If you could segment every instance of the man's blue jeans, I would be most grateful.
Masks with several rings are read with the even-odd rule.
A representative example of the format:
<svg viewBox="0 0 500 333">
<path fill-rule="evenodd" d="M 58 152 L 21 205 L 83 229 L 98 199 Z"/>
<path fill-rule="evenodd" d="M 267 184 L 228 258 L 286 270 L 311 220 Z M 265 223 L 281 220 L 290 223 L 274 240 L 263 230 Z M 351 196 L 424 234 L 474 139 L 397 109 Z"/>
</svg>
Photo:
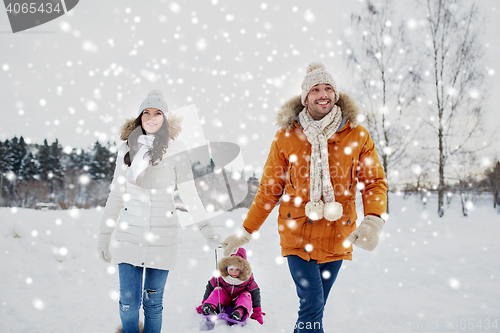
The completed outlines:
<svg viewBox="0 0 500 333">
<path fill-rule="evenodd" d="M 120 302 L 119 300 L 120 310 L 120 316 L 122 324 L 122 333 L 139 333 L 138 325 L 139 323 L 139 311 L 142 301 L 144 312 L 144 333 L 160 333 L 162 324 L 163 296 L 164 289 L 169 271 L 150 268 L 145 269 L 144 289 L 143 286 L 143 276 L 144 268 L 135 266 L 125 263 L 119 263 Z"/>
<path fill-rule="evenodd" d="M 310 332 L 323 333 L 323 325 L 322 321 L 324 309 L 330 290 L 336 279 L 339 271 L 342 264 L 342 260 L 319 264 L 314 260 L 306 261 L 295 255 L 289 255 L 287 258 L 289 269 L 296 286 L 297 294 L 300 300 L 300 304 L 297 321 L 294 329 L 294 333 L 301 333 Z"/>
</svg>

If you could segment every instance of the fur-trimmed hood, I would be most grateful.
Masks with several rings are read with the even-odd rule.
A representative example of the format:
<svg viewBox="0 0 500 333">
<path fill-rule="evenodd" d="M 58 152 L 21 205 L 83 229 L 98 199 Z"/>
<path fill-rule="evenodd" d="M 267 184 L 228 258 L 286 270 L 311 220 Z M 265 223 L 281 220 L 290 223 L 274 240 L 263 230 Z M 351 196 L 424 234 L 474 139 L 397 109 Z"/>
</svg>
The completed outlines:
<svg viewBox="0 0 500 333">
<path fill-rule="evenodd" d="M 230 276 L 226 268 L 230 266 L 237 266 L 241 273 L 237 279 L 243 281 L 247 281 L 251 277 L 252 273 L 250 265 L 246 259 L 246 250 L 243 248 L 239 248 L 237 252 L 228 257 L 225 257 L 220 260 L 218 264 L 218 268 L 221 275 L 224 278 Z"/>
<path fill-rule="evenodd" d="M 169 114 L 167 118 L 166 118 L 169 130 L 169 138 L 172 140 L 176 139 L 182 130 L 181 125 L 182 119 L 180 116 Z M 126 121 L 120 130 L 120 136 L 121 140 L 127 140 L 132 131 L 136 128 L 134 124 L 136 118 L 131 118 Z"/>
<path fill-rule="evenodd" d="M 293 129 L 298 115 L 304 108 L 301 102 L 301 96 L 297 95 L 286 102 L 279 111 L 277 117 L 277 125 L 281 128 L 286 130 L 287 132 Z M 342 112 L 342 117 L 349 120 L 351 129 L 355 128 L 358 124 L 357 118 L 358 114 L 358 107 L 354 99 L 346 93 L 340 92 L 339 99 L 336 104 L 339 106 Z"/>
</svg>

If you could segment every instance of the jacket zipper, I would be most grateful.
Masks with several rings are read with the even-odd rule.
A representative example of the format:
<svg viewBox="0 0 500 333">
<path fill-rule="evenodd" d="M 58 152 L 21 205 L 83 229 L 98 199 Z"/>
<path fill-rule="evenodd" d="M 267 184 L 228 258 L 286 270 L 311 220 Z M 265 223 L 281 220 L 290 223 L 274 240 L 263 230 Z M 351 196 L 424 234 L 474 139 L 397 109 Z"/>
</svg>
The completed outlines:
<svg viewBox="0 0 500 333">
<path fill-rule="evenodd" d="M 353 181 L 354 161 L 352 158 L 351 165 L 350 180 L 349 186 L 349 190 L 351 189 Z"/>
<path fill-rule="evenodd" d="M 289 171 L 290 175 L 290 183 L 293 189 L 295 189 L 294 184 L 293 186 L 292 178 L 293 174 L 292 172 L 293 164 L 291 164 L 290 167 Z"/>
</svg>

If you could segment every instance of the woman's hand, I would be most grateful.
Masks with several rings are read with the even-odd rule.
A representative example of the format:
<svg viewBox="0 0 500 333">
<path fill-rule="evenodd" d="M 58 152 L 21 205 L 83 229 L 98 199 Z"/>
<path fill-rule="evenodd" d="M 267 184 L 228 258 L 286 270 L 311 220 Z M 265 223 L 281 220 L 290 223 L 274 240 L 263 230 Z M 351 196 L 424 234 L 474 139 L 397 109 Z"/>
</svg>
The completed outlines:
<svg viewBox="0 0 500 333">
<path fill-rule="evenodd" d="M 221 238 L 219 234 L 217 233 L 209 221 L 198 225 L 198 228 L 203 237 L 207 240 L 207 244 L 210 248 L 211 249 L 217 249 L 221 242 Z"/>
<path fill-rule="evenodd" d="M 98 242 L 98 249 L 100 256 L 101 259 L 107 263 L 111 263 L 111 255 L 109 251 L 109 249 L 111 234 L 104 233 L 100 233 L 99 235 Z"/>
</svg>

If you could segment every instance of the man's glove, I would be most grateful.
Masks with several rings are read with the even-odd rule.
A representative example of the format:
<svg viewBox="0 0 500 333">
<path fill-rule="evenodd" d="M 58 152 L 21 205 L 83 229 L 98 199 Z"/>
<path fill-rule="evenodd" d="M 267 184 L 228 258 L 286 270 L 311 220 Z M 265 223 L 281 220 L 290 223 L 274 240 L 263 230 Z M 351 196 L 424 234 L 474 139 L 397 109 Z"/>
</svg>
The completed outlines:
<svg viewBox="0 0 500 333">
<path fill-rule="evenodd" d="M 101 259 L 107 263 L 111 263 L 111 255 L 109 251 L 109 249 L 111 234 L 104 233 L 100 233 L 98 239 L 98 246 L 97 246 L 99 254 Z"/>
<path fill-rule="evenodd" d="M 228 256 L 237 252 L 238 248 L 246 244 L 252 239 L 252 235 L 248 232 L 246 230 L 243 226 L 241 229 L 236 232 L 236 234 L 231 235 L 226 238 L 222 243 L 222 247 L 224 248 L 224 256 Z"/>
<path fill-rule="evenodd" d="M 207 244 L 210 248 L 211 249 L 215 249 L 219 246 L 221 242 L 221 238 L 219 234 L 217 233 L 209 221 L 198 225 L 198 228 L 203 237 L 207 240 Z"/>
<path fill-rule="evenodd" d="M 374 250 L 378 243 L 380 234 L 384 225 L 384 221 L 380 218 L 372 215 L 367 215 L 357 228 L 347 237 L 343 244 L 347 248 L 352 244 L 357 246 L 363 249 L 370 251 Z"/>
<path fill-rule="evenodd" d="M 261 311 L 261 307 L 255 307 L 254 309 L 253 307 L 253 312 L 251 316 L 251 319 L 257 320 L 262 326 L 263 322 L 263 316 L 266 314 Z"/>
</svg>

